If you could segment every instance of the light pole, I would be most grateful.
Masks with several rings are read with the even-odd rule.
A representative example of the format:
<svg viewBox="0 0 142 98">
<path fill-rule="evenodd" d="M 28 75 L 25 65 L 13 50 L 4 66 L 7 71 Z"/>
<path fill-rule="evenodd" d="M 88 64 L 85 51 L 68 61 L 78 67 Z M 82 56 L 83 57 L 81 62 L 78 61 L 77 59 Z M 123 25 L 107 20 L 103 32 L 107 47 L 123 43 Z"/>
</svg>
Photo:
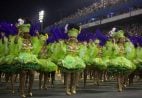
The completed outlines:
<svg viewBox="0 0 142 98">
<path fill-rule="evenodd" d="M 39 21 L 41 24 L 41 31 L 43 31 L 43 24 L 44 14 L 45 14 L 44 10 L 40 10 L 42 11 L 39 11 Z"/>
</svg>

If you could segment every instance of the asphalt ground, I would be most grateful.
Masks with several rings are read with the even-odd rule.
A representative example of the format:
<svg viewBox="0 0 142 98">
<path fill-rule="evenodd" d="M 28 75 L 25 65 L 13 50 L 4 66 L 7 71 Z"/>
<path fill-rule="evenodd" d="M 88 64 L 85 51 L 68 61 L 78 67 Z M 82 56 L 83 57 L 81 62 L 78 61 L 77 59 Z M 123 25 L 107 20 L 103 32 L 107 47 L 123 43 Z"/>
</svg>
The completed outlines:
<svg viewBox="0 0 142 98">
<path fill-rule="evenodd" d="M 85 88 L 84 89 L 83 82 L 84 81 L 80 81 L 79 87 L 77 89 L 77 93 L 76 95 L 68 96 L 65 93 L 64 85 L 63 84 L 60 80 L 56 80 L 55 83 L 54 87 L 51 88 L 50 85 L 47 90 L 39 90 L 38 87 L 38 81 L 36 80 L 34 81 L 33 92 L 33 97 L 31 98 L 142 98 L 142 80 L 135 80 L 134 84 L 131 86 L 126 87 L 124 91 L 122 92 L 118 92 L 116 88 L 116 81 L 114 80 L 103 82 L 102 82 L 100 86 L 95 86 L 92 80 L 87 80 L 87 84 Z M 6 88 L 6 84 L 3 82 L 1 82 L 0 85 L 0 98 L 20 98 L 19 95 L 18 91 L 18 87 L 19 83 L 15 83 L 15 94 L 12 94 L 11 91 Z M 30 98 L 32 97 L 27 97 Z"/>
</svg>

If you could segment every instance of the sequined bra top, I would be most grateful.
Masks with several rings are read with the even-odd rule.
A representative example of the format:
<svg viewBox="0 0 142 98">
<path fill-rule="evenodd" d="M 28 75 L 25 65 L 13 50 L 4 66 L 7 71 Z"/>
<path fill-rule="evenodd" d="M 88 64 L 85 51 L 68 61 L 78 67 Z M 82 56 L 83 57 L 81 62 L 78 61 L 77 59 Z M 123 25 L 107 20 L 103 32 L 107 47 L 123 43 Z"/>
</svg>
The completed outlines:
<svg viewBox="0 0 142 98">
<path fill-rule="evenodd" d="M 74 42 L 68 42 L 67 45 L 67 50 L 68 54 L 73 55 L 77 55 L 78 51 L 79 47 L 78 49 L 77 43 L 73 41 Z"/>
<path fill-rule="evenodd" d="M 23 42 L 22 47 L 22 51 L 30 52 L 32 48 L 32 45 L 29 39 L 24 39 Z"/>
</svg>

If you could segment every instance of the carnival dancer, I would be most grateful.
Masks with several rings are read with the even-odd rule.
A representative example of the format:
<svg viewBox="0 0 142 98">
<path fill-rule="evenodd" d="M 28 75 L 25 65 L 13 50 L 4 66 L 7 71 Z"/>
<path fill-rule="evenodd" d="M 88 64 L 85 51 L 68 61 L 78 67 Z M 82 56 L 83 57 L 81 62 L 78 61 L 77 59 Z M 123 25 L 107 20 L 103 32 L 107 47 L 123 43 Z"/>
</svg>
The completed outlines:
<svg viewBox="0 0 142 98">
<path fill-rule="evenodd" d="M 62 39 L 58 39 L 58 41 L 51 44 L 51 49 L 50 49 L 52 53 L 51 55 L 51 59 L 56 65 L 61 66 L 62 65 L 62 61 L 65 57 L 67 52 L 66 44 L 64 40 Z M 65 77 L 64 79 L 64 84 L 66 84 Z M 64 74 L 62 73 L 62 75 L 66 75 Z"/>
<path fill-rule="evenodd" d="M 31 38 L 32 50 L 31 49 L 32 54 L 34 54 L 39 60 L 39 54 L 43 46 L 43 44 L 44 46 L 46 41 L 48 37 L 49 36 L 41 36 L 43 35 L 38 32 L 38 28 L 36 28 L 33 24 L 30 31 Z M 40 77 L 42 74 L 41 75 L 40 69 L 40 65 L 38 70 L 35 70 L 39 72 L 40 72 Z M 41 80 L 39 76 L 39 83 L 42 79 Z"/>
<path fill-rule="evenodd" d="M 100 40 L 98 39 L 95 40 L 96 47 L 94 48 L 96 48 L 95 51 L 94 56 L 93 56 L 91 61 L 93 62 L 94 77 L 94 83 L 99 86 L 100 85 L 100 81 L 102 77 L 103 71 L 107 68 L 105 60 L 102 58 L 102 46 L 100 46 Z"/>
<path fill-rule="evenodd" d="M 23 41 L 22 42 L 22 48 L 17 59 L 18 63 L 21 64 L 20 80 L 20 93 L 21 97 L 25 98 L 26 96 L 24 90 L 25 92 L 25 84 L 26 78 L 26 74 L 30 76 L 27 77 L 29 77 L 29 81 L 28 94 L 30 96 L 32 96 L 32 88 L 34 79 L 35 69 L 36 71 L 39 67 L 39 62 L 37 56 L 32 53 L 32 48 L 33 48 L 32 46 L 31 37 L 29 33 L 30 29 L 30 25 L 31 27 L 30 23 L 24 23 L 24 20 L 21 19 L 22 22 L 23 20 L 22 24 L 18 25 L 18 30 L 19 30 L 18 34 L 21 38 L 22 36 Z"/>
<path fill-rule="evenodd" d="M 132 62 L 136 65 L 136 67 L 138 68 L 137 64 L 135 62 L 136 61 L 136 49 L 132 43 L 128 38 L 125 38 L 124 49 L 125 52 L 124 52 L 125 54 L 124 54 L 125 58 L 126 58 Z M 130 86 L 132 82 L 134 81 L 130 78 L 129 77 L 131 77 L 131 75 L 133 75 L 136 72 L 136 70 L 133 72 L 131 74 L 125 77 L 125 81 L 124 81 L 124 87 L 126 87 L 128 83 Z M 128 78 L 129 78 L 129 79 Z M 129 82 L 128 82 L 129 81 Z"/>
<path fill-rule="evenodd" d="M 20 71 L 19 70 L 19 66 L 16 61 L 16 59 L 18 56 L 22 46 L 22 39 L 19 37 L 18 36 L 16 33 L 16 32 L 13 34 L 9 34 L 8 39 L 8 54 L 5 58 L 5 63 L 6 61 L 8 66 L 9 64 L 8 70 L 9 68 L 9 71 L 7 70 L 8 71 L 6 75 L 7 76 L 8 74 L 9 79 L 10 77 L 12 89 L 12 93 L 14 93 L 14 82 L 16 81 L 14 81 L 16 77 L 17 73 L 18 75 Z"/>
<path fill-rule="evenodd" d="M 125 49 L 124 45 L 125 41 L 124 31 L 120 30 L 116 32 L 115 32 L 113 36 L 114 41 L 113 39 L 113 41 L 112 54 L 109 65 L 108 66 L 108 72 L 113 75 L 116 76 L 117 80 L 117 85 L 119 93 L 120 92 L 122 92 L 124 87 L 124 81 L 125 77 L 126 77 L 132 72 L 136 69 L 136 66 L 133 64 L 134 63 L 126 58 L 125 57 Z"/>
<path fill-rule="evenodd" d="M 69 38 L 67 44 L 67 53 L 66 57 L 62 60 L 62 65 L 61 67 L 63 71 L 64 71 L 66 75 L 65 80 L 66 78 L 66 94 L 69 95 L 76 94 L 76 84 L 77 80 L 76 82 L 77 77 L 75 76 L 77 76 L 77 72 L 80 71 L 82 71 L 85 67 L 84 61 L 80 58 L 79 59 L 78 52 L 78 45 L 77 36 L 80 31 L 80 27 L 73 24 L 69 24 L 71 25 L 68 25 L 68 34 Z"/>
<path fill-rule="evenodd" d="M 0 51 L 0 72 L 5 74 L 6 73 L 7 73 L 8 66 L 7 68 L 8 65 L 5 63 L 8 63 L 4 61 L 6 61 L 5 58 L 8 54 L 8 39 L 5 33 L 6 32 L 2 30 L 0 33 L 1 38 L 0 39 L 0 48 L 1 46 Z M 6 82 L 8 82 L 8 78 L 10 77 L 6 77 L 5 81 L 6 79 Z M 7 74 L 6 76 L 8 76 Z"/>
<path fill-rule="evenodd" d="M 40 73 L 39 78 L 39 88 L 42 89 L 40 88 L 47 89 L 47 83 L 49 79 L 49 73 L 54 72 L 57 70 L 57 65 L 51 61 L 51 57 L 50 53 L 51 49 L 50 51 L 51 48 L 50 47 L 49 49 L 50 45 L 48 47 L 47 43 L 44 43 L 42 46 L 41 50 L 38 57 L 39 58 L 40 70 L 39 68 Z M 44 75 L 44 82 L 42 86 L 42 79 Z"/>
<path fill-rule="evenodd" d="M 83 61 L 84 59 L 84 62 L 86 66 L 86 68 L 84 70 L 84 88 L 86 86 L 87 74 L 88 69 L 89 67 L 88 66 L 90 65 L 89 60 L 89 56 L 88 52 L 87 43 L 86 41 L 82 42 L 79 42 L 79 46 L 78 44 L 79 48 L 79 56 Z M 78 79 L 77 81 L 79 81 Z M 78 78 L 79 78 L 79 77 L 78 76 Z M 78 84 L 77 85 L 78 87 Z"/>
<path fill-rule="evenodd" d="M 129 85 L 132 85 L 133 84 L 133 80 L 136 74 L 140 77 L 138 78 L 141 79 L 142 67 L 142 47 L 141 47 L 139 42 L 138 41 L 135 49 L 135 59 L 133 61 L 136 66 L 136 69 L 134 73 L 133 71 L 133 73 L 129 75 Z M 133 56 L 133 53 L 132 54 Z"/>
<path fill-rule="evenodd" d="M 0 54 L 6 54 L 3 57 L 5 58 L 1 59 L 2 61 L 2 67 L 1 65 L 3 73 L 5 73 L 6 81 L 7 84 L 9 80 L 11 81 L 12 91 L 13 94 L 14 92 L 14 78 L 15 74 L 18 74 L 18 67 L 15 59 L 18 55 L 20 50 L 21 44 L 20 42 L 22 42 L 18 39 L 15 25 L 7 23 L 5 23 L 1 25 L 2 28 L 4 32 L 2 33 L 1 31 L 1 34 L 2 42 L 0 46 L 1 46 L 1 50 L 3 50 L 3 53 Z"/>
</svg>

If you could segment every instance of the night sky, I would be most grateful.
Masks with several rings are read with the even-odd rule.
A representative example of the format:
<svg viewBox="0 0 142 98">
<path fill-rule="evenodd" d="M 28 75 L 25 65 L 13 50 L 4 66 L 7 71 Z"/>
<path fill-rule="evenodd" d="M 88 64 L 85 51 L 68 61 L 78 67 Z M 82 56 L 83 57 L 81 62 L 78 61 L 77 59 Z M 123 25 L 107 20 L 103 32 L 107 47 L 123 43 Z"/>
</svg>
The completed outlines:
<svg viewBox="0 0 142 98">
<path fill-rule="evenodd" d="M 72 14 L 78 10 L 76 9 L 80 9 L 91 4 L 91 3 L 95 1 L 96 0 L 1 0 L 0 5 L 0 21 L 7 20 L 5 21 L 15 22 L 20 17 L 28 18 L 34 20 L 38 20 L 38 12 L 41 10 L 45 10 L 45 18 L 44 22 L 46 25 L 50 25 L 57 21 L 58 21 L 62 18 L 71 14 Z"/>
</svg>

